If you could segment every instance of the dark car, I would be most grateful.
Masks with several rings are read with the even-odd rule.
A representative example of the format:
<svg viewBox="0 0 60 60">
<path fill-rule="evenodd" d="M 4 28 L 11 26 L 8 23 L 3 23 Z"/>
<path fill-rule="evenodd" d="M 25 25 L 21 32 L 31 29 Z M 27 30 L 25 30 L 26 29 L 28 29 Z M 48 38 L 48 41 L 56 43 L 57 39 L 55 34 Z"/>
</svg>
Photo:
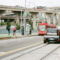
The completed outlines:
<svg viewBox="0 0 60 60">
<path fill-rule="evenodd" d="M 47 28 L 46 35 L 44 37 L 44 43 L 49 42 L 60 42 L 59 40 L 59 36 L 58 29 L 54 28 L 49 28 L 48 30 Z"/>
</svg>

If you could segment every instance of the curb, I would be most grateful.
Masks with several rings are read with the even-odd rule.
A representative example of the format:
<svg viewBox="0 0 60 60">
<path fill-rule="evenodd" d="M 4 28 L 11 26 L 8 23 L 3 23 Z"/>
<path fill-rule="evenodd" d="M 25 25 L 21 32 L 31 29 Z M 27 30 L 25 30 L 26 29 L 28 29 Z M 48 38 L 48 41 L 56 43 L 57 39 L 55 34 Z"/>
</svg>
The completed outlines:
<svg viewBox="0 0 60 60">
<path fill-rule="evenodd" d="M 34 36 L 38 36 L 36 35 L 29 35 L 27 36 L 18 36 L 20 37 L 16 36 L 10 37 L 6 37 L 0 38 L 1 40 L 10 39 L 22 38 Z"/>
</svg>

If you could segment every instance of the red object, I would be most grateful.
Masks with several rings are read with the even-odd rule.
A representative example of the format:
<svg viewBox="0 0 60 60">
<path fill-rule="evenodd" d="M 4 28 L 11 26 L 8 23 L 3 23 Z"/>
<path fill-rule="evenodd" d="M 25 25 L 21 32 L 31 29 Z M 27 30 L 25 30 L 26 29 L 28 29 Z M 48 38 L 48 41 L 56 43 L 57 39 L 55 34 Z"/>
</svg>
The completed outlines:
<svg viewBox="0 0 60 60">
<path fill-rule="evenodd" d="M 38 7 L 37 9 L 39 9 Z"/>
<path fill-rule="evenodd" d="M 16 30 L 16 28 L 13 29 Z"/>
<path fill-rule="evenodd" d="M 58 31 L 58 36 L 59 34 L 59 29 Z"/>
<path fill-rule="evenodd" d="M 59 42 L 59 39 L 58 40 Z"/>
<path fill-rule="evenodd" d="M 45 34 L 46 36 L 46 33 Z"/>
<path fill-rule="evenodd" d="M 51 28 L 56 28 L 56 25 L 52 24 L 50 24 L 46 25 L 49 26 Z"/>
<path fill-rule="evenodd" d="M 46 39 L 43 40 L 46 41 Z"/>
<path fill-rule="evenodd" d="M 44 23 L 39 23 L 38 30 L 38 35 L 46 35 L 46 32 L 47 28 L 56 28 L 56 25 L 52 24 Z M 43 32 L 40 28 L 40 26 L 42 26 L 45 25 L 45 30 Z M 41 31 L 40 32 L 40 30 L 41 30 Z"/>
</svg>

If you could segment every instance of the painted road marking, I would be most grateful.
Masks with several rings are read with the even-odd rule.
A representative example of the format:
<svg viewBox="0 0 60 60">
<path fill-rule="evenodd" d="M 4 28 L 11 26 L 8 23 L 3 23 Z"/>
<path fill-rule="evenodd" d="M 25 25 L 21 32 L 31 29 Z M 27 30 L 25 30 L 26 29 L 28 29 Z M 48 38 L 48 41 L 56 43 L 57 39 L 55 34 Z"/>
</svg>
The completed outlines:
<svg viewBox="0 0 60 60">
<path fill-rule="evenodd" d="M 38 43 L 37 43 L 24 47 L 13 50 L 3 53 L 0 54 L 0 56 L 6 55 L 11 53 L 16 52 L 20 50 L 28 48 L 39 44 L 43 43 L 43 41 Z"/>
<path fill-rule="evenodd" d="M 4 52 L 0 52 L 0 54 L 2 53 L 6 53 Z"/>
</svg>

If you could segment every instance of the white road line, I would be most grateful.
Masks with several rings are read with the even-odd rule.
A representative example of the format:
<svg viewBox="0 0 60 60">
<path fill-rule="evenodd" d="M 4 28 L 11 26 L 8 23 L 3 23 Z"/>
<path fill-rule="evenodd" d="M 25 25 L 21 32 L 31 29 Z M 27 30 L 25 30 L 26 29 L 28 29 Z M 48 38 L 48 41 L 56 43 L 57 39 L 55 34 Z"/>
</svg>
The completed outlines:
<svg viewBox="0 0 60 60">
<path fill-rule="evenodd" d="M 0 54 L 2 53 L 6 53 L 4 52 L 0 52 Z"/>
</svg>

